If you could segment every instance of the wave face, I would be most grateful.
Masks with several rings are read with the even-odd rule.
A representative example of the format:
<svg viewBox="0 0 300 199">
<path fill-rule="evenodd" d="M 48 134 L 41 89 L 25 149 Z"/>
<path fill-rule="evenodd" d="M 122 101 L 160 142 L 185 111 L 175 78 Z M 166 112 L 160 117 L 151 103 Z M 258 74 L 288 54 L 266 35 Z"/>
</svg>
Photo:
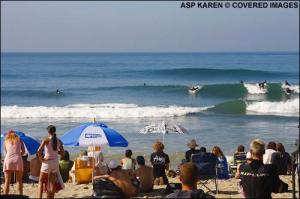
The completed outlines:
<svg viewBox="0 0 300 199">
<path fill-rule="evenodd" d="M 234 100 L 236 101 L 231 101 L 218 104 L 212 107 L 207 109 L 207 111 L 218 113 L 227 114 L 246 114 L 246 103 L 244 101 L 240 100 Z"/>
<path fill-rule="evenodd" d="M 103 87 L 87 88 L 83 88 L 79 90 L 74 89 L 64 90 L 58 95 L 53 91 L 45 90 L 5 90 L 5 89 L 1 91 L 4 96 L 15 97 L 21 97 L 40 98 L 44 99 L 53 98 L 73 97 L 77 95 L 84 95 L 84 92 L 88 92 L 92 93 L 96 95 L 103 92 L 111 92 L 116 93 L 120 92 L 125 93 L 131 93 L 131 95 L 143 93 L 177 94 L 182 95 L 188 94 L 188 90 L 189 86 L 183 85 L 145 85 L 147 86 L 139 85 L 134 86 L 125 86 Z M 202 96 L 213 97 L 228 97 L 241 98 L 246 94 L 250 94 L 254 95 L 259 94 L 268 94 L 269 97 L 273 98 L 277 96 L 277 100 L 284 93 L 283 89 L 285 88 L 279 83 L 270 83 L 267 85 L 267 89 L 263 90 L 259 88 L 258 84 L 252 84 L 246 83 L 244 84 L 220 84 L 202 85 L 200 91 L 198 95 Z M 299 94 L 299 85 L 292 85 L 288 87 L 293 91 L 292 95 Z"/>
<path fill-rule="evenodd" d="M 291 116 L 299 116 L 299 98 L 295 98 L 295 99 L 288 100 L 284 102 L 267 102 L 269 101 L 256 102 L 249 104 L 246 109 L 247 110 L 247 114 L 253 114 L 272 115 Z"/>
<path fill-rule="evenodd" d="M 50 107 L 42 106 L 32 107 L 10 106 L 1 106 L 1 118 L 13 118 L 17 119 L 28 118 L 96 118 L 103 119 L 110 118 L 108 119 L 127 118 L 133 118 L 156 117 L 171 117 L 182 116 L 201 112 L 207 108 L 192 107 L 174 106 L 139 106 L 135 104 L 75 104 L 62 107 Z"/>
<path fill-rule="evenodd" d="M 253 102 L 249 103 L 242 100 L 238 100 L 230 101 L 218 104 L 212 107 L 207 109 L 207 111 L 212 112 L 226 114 L 237 114 L 258 115 L 268 115 L 289 116 L 299 116 L 299 98 L 295 98 L 282 102 L 284 101 L 276 102 L 265 101 L 257 102 Z"/>
</svg>

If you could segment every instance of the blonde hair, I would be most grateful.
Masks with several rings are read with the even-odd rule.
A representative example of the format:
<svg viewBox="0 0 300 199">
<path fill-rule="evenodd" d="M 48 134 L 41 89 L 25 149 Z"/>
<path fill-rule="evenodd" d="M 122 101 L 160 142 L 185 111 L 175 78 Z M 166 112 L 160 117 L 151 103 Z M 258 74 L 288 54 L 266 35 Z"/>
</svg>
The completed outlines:
<svg viewBox="0 0 300 199">
<path fill-rule="evenodd" d="M 259 139 L 254 139 L 250 144 L 250 148 L 251 154 L 258 156 L 262 156 L 265 152 L 265 146 L 264 142 Z"/>
<path fill-rule="evenodd" d="M 20 140 L 19 136 L 17 135 L 15 131 L 11 130 L 6 134 L 5 142 L 9 141 L 13 144 L 14 144 Z"/>
<path fill-rule="evenodd" d="M 158 141 L 153 144 L 153 149 L 158 152 L 160 152 L 164 150 L 164 144 L 162 142 Z"/>
</svg>

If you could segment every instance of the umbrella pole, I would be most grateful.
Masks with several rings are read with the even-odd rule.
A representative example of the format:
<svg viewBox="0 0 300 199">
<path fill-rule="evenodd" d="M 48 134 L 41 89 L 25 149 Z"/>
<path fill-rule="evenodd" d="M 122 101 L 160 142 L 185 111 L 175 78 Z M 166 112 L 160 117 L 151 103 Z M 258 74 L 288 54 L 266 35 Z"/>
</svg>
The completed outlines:
<svg viewBox="0 0 300 199">
<path fill-rule="evenodd" d="M 93 164 L 92 167 L 92 184 L 93 186 L 94 178 L 94 174 L 95 170 L 94 172 L 95 167 L 94 169 L 95 165 L 95 160 L 94 162 L 95 158 L 95 154 L 94 153 L 95 149 L 95 145 L 93 142 L 93 157 L 92 161 L 93 159 L 92 164 Z"/>
</svg>

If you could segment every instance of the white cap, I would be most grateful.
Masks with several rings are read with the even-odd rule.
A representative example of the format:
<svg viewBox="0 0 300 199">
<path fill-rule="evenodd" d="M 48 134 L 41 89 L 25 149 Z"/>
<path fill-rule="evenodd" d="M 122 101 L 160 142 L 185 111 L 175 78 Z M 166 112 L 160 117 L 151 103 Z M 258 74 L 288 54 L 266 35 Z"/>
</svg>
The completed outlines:
<svg viewBox="0 0 300 199">
<path fill-rule="evenodd" d="M 108 165 L 108 166 L 110 169 L 114 169 L 118 167 L 119 165 L 119 163 L 115 160 L 111 160 Z"/>
<path fill-rule="evenodd" d="M 247 152 L 246 157 L 246 159 L 251 159 L 251 153 L 249 152 Z"/>
</svg>

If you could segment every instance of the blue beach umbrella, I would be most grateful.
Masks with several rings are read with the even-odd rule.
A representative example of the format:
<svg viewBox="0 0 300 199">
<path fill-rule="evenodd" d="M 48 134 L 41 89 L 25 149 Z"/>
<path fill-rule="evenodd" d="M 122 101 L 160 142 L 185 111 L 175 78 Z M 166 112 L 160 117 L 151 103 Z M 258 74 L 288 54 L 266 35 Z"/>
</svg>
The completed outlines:
<svg viewBox="0 0 300 199">
<path fill-rule="evenodd" d="M 36 154 L 37 151 L 40 145 L 39 141 L 36 139 L 24 133 L 19 131 L 15 131 L 16 133 L 23 142 L 25 146 L 25 150 L 31 155 Z M 1 134 L 1 155 L 3 151 L 3 144 L 5 140 L 5 137 L 7 133 L 3 133 L 5 134 Z"/>
<path fill-rule="evenodd" d="M 129 146 L 127 141 L 124 137 L 114 130 L 105 125 L 105 124 L 97 122 L 93 122 L 91 123 L 87 123 L 76 128 L 72 129 L 64 134 L 61 138 L 61 140 L 65 146 L 97 146 L 108 145 L 111 147 L 125 147 Z"/>
</svg>

